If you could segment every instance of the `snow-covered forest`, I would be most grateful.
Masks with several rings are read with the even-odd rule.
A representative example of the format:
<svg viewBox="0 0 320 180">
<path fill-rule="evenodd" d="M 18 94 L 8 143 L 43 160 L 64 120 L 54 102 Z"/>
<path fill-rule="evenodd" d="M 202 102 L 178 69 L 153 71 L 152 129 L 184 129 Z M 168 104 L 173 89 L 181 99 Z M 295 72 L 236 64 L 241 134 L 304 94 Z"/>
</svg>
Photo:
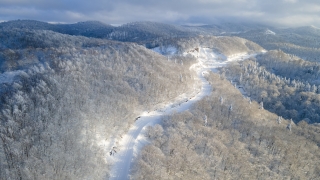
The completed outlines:
<svg viewBox="0 0 320 180">
<path fill-rule="evenodd" d="M 16 72 L 11 82 L 1 83 L 1 116 L 0 177 L 4 179 L 18 179 L 22 178 L 31 179 L 100 179 L 107 175 L 107 163 L 104 159 L 108 147 L 99 147 L 107 140 L 119 138 L 136 118 L 138 112 L 149 109 L 157 104 L 171 99 L 182 93 L 188 93 L 193 85 L 193 74 L 189 72 L 189 65 L 195 60 L 185 58 L 176 62 L 136 44 L 115 42 L 64 35 L 49 31 L 35 30 L 17 30 L 9 31 L 3 30 L 1 40 L 2 72 L 12 71 Z"/>
<path fill-rule="evenodd" d="M 317 179 L 319 175 L 319 160 L 320 154 L 318 148 L 320 142 L 319 133 L 319 128 L 302 121 L 297 124 L 293 123 L 288 119 L 282 118 L 279 122 L 279 116 L 264 109 L 257 102 L 251 101 L 245 97 L 226 79 L 216 74 L 211 74 L 208 78 L 214 89 L 211 95 L 198 102 L 191 111 L 173 114 L 163 118 L 163 126 L 157 125 L 148 129 L 147 134 L 151 141 L 150 145 L 146 146 L 140 154 L 133 172 L 133 179 L 251 179 Z M 288 125 L 291 125 L 289 130 Z"/>
<path fill-rule="evenodd" d="M 320 101 L 319 70 L 319 66 L 317 63 L 309 62 L 291 56 L 280 51 L 271 51 L 263 55 L 259 56 L 255 59 L 243 61 L 238 64 L 233 64 L 223 70 L 226 76 L 245 91 L 245 95 L 259 102 L 263 102 L 264 108 L 286 118 L 293 119 L 293 121 L 297 123 L 303 120 L 309 123 L 320 123 L 320 118 L 318 113 L 320 108 Z"/>
<path fill-rule="evenodd" d="M 136 22 L 115 26 L 93 21 L 70 24 L 53 24 L 29 20 L 17 20 L 0 23 L 0 179 L 112 179 L 113 170 L 120 161 L 133 165 L 124 177 L 135 179 L 317 179 L 320 175 L 320 156 L 319 152 L 320 140 L 320 80 L 319 47 L 320 34 L 319 29 L 312 27 L 282 29 L 257 25 L 241 25 L 231 24 L 196 26 L 183 26 L 149 22 Z M 135 147 L 134 153 L 123 157 L 119 155 L 129 148 L 125 144 L 130 144 Z M 148 122 L 142 122 L 156 117 L 159 119 L 147 127 Z M 134 138 L 129 133 L 133 129 L 140 129 Z"/>
</svg>

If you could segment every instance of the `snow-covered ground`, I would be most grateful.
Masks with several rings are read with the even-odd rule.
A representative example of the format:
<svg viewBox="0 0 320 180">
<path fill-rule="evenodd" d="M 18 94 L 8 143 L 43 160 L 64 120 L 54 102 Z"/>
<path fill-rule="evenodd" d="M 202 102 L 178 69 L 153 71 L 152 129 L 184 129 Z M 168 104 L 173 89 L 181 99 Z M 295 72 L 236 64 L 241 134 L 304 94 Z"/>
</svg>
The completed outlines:
<svg viewBox="0 0 320 180">
<path fill-rule="evenodd" d="M 177 54 L 178 51 L 176 47 L 172 46 L 162 47 L 163 46 L 159 47 L 156 47 L 152 49 L 154 51 L 160 54 L 167 55 L 172 55 Z"/>
<path fill-rule="evenodd" d="M 268 29 L 268 30 L 265 31 L 265 34 L 269 35 L 267 34 L 272 35 L 276 35 L 276 33 Z"/>
<path fill-rule="evenodd" d="M 244 60 L 249 58 L 254 57 L 258 54 L 257 53 L 249 54 L 246 52 L 234 54 L 230 56 L 226 56 L 222 54 L 215 52 L 213 49 L 209 48 L 200 48 L 199 51 L 200 52 L 194 51 L 191 53 L 189 53 L 196 57 L 198 57 L 199 62 L 199 64 L 202 68 L 203 69 L 210 70 L 214 72 L 217 71 L 217 68 L 220 67 L 224 66 L 229 63 L 233 61 L 239 61 Z M 267 51 L 263 51 L 260 53 L 264 53 Z M 184 53 L 185 56 L 187 53 Z M 194 65 L 197 65 L 198 63 L 197 64 Z"/>
<path fill-rule="evenodd" d="M 134 159 L 138 154 L 143 146 L 144 146 L 149 142 L 145 136 L 145 131 L 146 127 L 155 125 L 161 123 L 161 119 L 163 115 L 167 115 L 176 112 L 182 112 L 188 110 L 191 106 L 193 104 L 211 93 L 212 89 L 209 83 L 205 78 L 206 74 L 210 71 L 214 70 L 218 67 L 223 66 L 232 61 L 244 60 L 257 54 L 252 54 L 250 55 L 246 53 L 236 54 L 230 57 L 227 57 L 221 54 L 215 53 L 212 49 L 208 48 L 200 48 L 199 52 L 193 52 L 193 56 L 198 57 L 198 62 L 190 67 L 190 70 L 195 70 L 197 73 L 202 86 L 200 92 L 196 88 L 195 91 L 196 95 L 186 98 L 185 95 L 178 98 L 176 102 L 167 104 L 161 110 L 157 110 L 149 112 L 143 112 L 133 125 L 129 130 L 127 134 L 123 136 L 121 140 L 115 148 L 117 152 L 112 155 L 107 157 L 107 161 L 113 163 L 110 175 L 110 179 L 114 179 L 121 180 L 130 179 L 129 175 L 130 173 L 130 167 Z M 157 48 L 154 50 L 160 52 Z M 171 50 L 175 48 L 170 47 Z"/>
<path fill-rule="evenodd" d="M 13 80 L 15 76 L 25 72 L 21 71 L 22 70 L 16 70 L 18 71 L 13 71 L 5 72 L 1 74 L 0 75 L 0 84 L 5 83 L 12 83 Z"/>
</svg>

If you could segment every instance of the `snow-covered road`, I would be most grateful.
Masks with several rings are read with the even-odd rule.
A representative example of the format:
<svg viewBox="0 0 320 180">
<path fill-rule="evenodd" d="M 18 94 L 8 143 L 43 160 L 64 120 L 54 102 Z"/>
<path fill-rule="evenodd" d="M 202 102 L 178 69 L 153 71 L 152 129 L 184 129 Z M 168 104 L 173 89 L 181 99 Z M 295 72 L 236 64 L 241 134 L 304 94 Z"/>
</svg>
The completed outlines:
<svg viewBox="0 0 320 180">
<path fill-rule="evenodd" d="M 144 131 L 147 126 L 151 125 L 160 124 L 162 116 L 175 112 L 182 112 L 188 110 L 191 106 L 193 104 L 211 93 L 212 88 L 204 76 L 205 76 L 206 72 L 211 71 L 218 67 L 225 66 L 229 61 L 242 60 L 254 56 L 243 53 L 244 54 L 238 54 L 228 58 L 224 55 L 215 53 L 212 49 L 206 48 L 200 48 L 200 51 L 192 55 L 198 57 L 198 62 L 189 68 L 197 71 L 198 77 L 201 82 L 202 86 L 200 92 L 190 99 L 186 102 L 181 103 L 181 101 L 174 103 L 167 104 L 162 110 L 156 111 L 146 112 L 142 113 L 140 117 L 133 125 L 129 130 L 127 134 L 122 138 L 117 147 L 117 152 L 113 156 L 109 156 L 106 160 L 113 163 L 110 175 L 110 180 L 123 180 L 130 179 L 130 168 L 134 159 L 137 155 L 142 147 L 148 142 L 144 135 Z"/>
</svg>

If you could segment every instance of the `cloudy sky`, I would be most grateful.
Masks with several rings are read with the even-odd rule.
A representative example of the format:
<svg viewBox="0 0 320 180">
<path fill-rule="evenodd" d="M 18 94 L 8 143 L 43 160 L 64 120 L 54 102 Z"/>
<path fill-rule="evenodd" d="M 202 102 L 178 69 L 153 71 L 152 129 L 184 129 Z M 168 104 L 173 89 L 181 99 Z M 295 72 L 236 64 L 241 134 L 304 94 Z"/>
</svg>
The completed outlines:
<svg viewBox="0 0 320 180">
<path fill-rule="evenodd" d="M 289 26 L 296 26 L 313 25 L 320 27 L 320 0 L 0 0 L 0 21 L 20 19 L 30 19 L 51 22 L 71 23 L 90 20 L 96 20 L 110 24 L 122 24 L 137 21 L 152 21 L 168 23 L 185 24 L 210 24 L 222 21 L 251 22 L 259 22 L 282 27 Z"/>
</svg>

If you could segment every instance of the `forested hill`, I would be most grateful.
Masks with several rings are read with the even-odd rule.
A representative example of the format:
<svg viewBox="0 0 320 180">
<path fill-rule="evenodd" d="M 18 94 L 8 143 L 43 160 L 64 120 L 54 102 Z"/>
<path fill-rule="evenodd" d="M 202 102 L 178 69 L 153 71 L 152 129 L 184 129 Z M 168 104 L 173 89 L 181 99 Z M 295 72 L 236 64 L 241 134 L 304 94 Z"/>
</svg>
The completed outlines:
<svg viewBox="0 0 320 180">
<path fill-rule="evenodd" d="M 244 61 L 239 64 L 234 64 L 229 66 L 226 71 L 226 75 L 233 81 L 239 84 L 244 91 L 246 91 L 246 95 L 259 102 L 263 102 L 264 108 L 288 119 L 292 119 L 296 123 L 303 121 L 310 123 L 320 123 L 320 117 L 318 112 L 320 108 L 319 104 L 320 100 L 320 84 L 319 79 L 320 71 L 320 67 L 319 63 L 306 61 L 278 50 L 274 50 L 261 55 L 254 59 Z"/>
<path fill-rule="evenodd" d="M 15 21 L 11 21 L 0 23 L 0 28 L 5 29 L 19 29 L 40 30 L 49 30 L 65 34 L 74 35 L 80 35 L 90 37 L 94 37 L 101 38 L 105 37 L 105 35 L 111 32 L 115 27 L 110 25 L 106 24 L 96 21 L 92 21 L 80 22 L 73 24 L 53 24 L 45 22 L 38 21 L 32 20 L 13 20 Z"/>
<path fill-rule="evenodd" d="M 16 21 L 11 21 L 0 23 L 0 28 L 5 29 L 12 29 L 16 28 L 20 29 L 43 30 L 49 30 L 65 34 L 99 38 L 121 41 L 140 42 L 140 43 L 145 42 L 159 38 L 187 37 L 196 35 L 201 34 L 198 32 L 185 27 L 160 23 L 152 22 L 138 22 L 125 24 L 117 27 L 106 24 L 96 21 L 92 21 L 80 22 L 73 24 L 51 24 L 49 23 L 31 20 L 14 20 Z"/>
<path fill-rule="evenodd" d="M 67 49 L 75 48 L 78 50 L 82 48 L 99 47 L 114 45 L 115 46 L 119 45 L 119 43 L 98 39 L 88 38 L 81 36 L 72 36 L 58 33 L 48 30 L 15 29 L 10 29 L 6 28 L 4 29 L 0 29 L 0 60 L 1 71 L 14 70 L 24 68 L 28 65 L 41 62 L 43 63 L 48 62 L 53 58 L 44 58 L 52 53 L 52 56 L 57 56 L 56 49 L 66 48 Z"/>
<path fill-rule="evenodd" d="M 194 63 L 194 59 L 183 59 L 183 63 L 176 63 L 138 44 L 117 42 L 106 40 L 67 35 L 45 30 L 11 29 L 12 30 L 2 29 L 0 33 L 1 54 L 0 96 L 0 179 L 102 179 L 108 175 L 108 164 L 105 159 L 109 146 L 113 146 L 112 140 L 118 138 L 135 119 L 139 112 L 152 108 L 155 104 L 168 101 L 183 93 L 187 93 L 193 88 L 194 79 L 189 70 L 190 63 Z"/>
<path fill-rule="evenodd" d="M 320 142 L 319 134 L 320 130 L 319 126 L 308 125 L 304 120 L 297 124 L 288 120 L 282 119 L 264 109 L 256 102 L 244 97 L 234 85 L 220 75 L 211 73 L 208 78 L 214 88 L 212 94 L 198 102 L 190 111 L 175 113 L 164 118 L 163 124 L 148 128 L 146 133 L 152 143 L 144 148 L 137 159 L 132 174 L 133 179 L 181 179 L 185 180 L 204 179 L 238 179 L 242 180 L 253 179 L 319 179 L 320 173 L 320 154 L 319 150 Z"/>
<path fill-rule="evenodd" d="M 305 26 L 307 27 L 291 28 L 282 29 L 278 28 L 272 28 L 256 29 L 239 33 L 234 35 L 237 36 L 242 37 L 252 41 L 260 45 L 264 48 L 268 50 L 276 50 L 280 49 L 285 52 L 299 57 L 306 60 L 316 62 L 320 61 L 319 55 L 320 51 L 320 29 L 316 27 L 312 26 Z"/>
</svg>

